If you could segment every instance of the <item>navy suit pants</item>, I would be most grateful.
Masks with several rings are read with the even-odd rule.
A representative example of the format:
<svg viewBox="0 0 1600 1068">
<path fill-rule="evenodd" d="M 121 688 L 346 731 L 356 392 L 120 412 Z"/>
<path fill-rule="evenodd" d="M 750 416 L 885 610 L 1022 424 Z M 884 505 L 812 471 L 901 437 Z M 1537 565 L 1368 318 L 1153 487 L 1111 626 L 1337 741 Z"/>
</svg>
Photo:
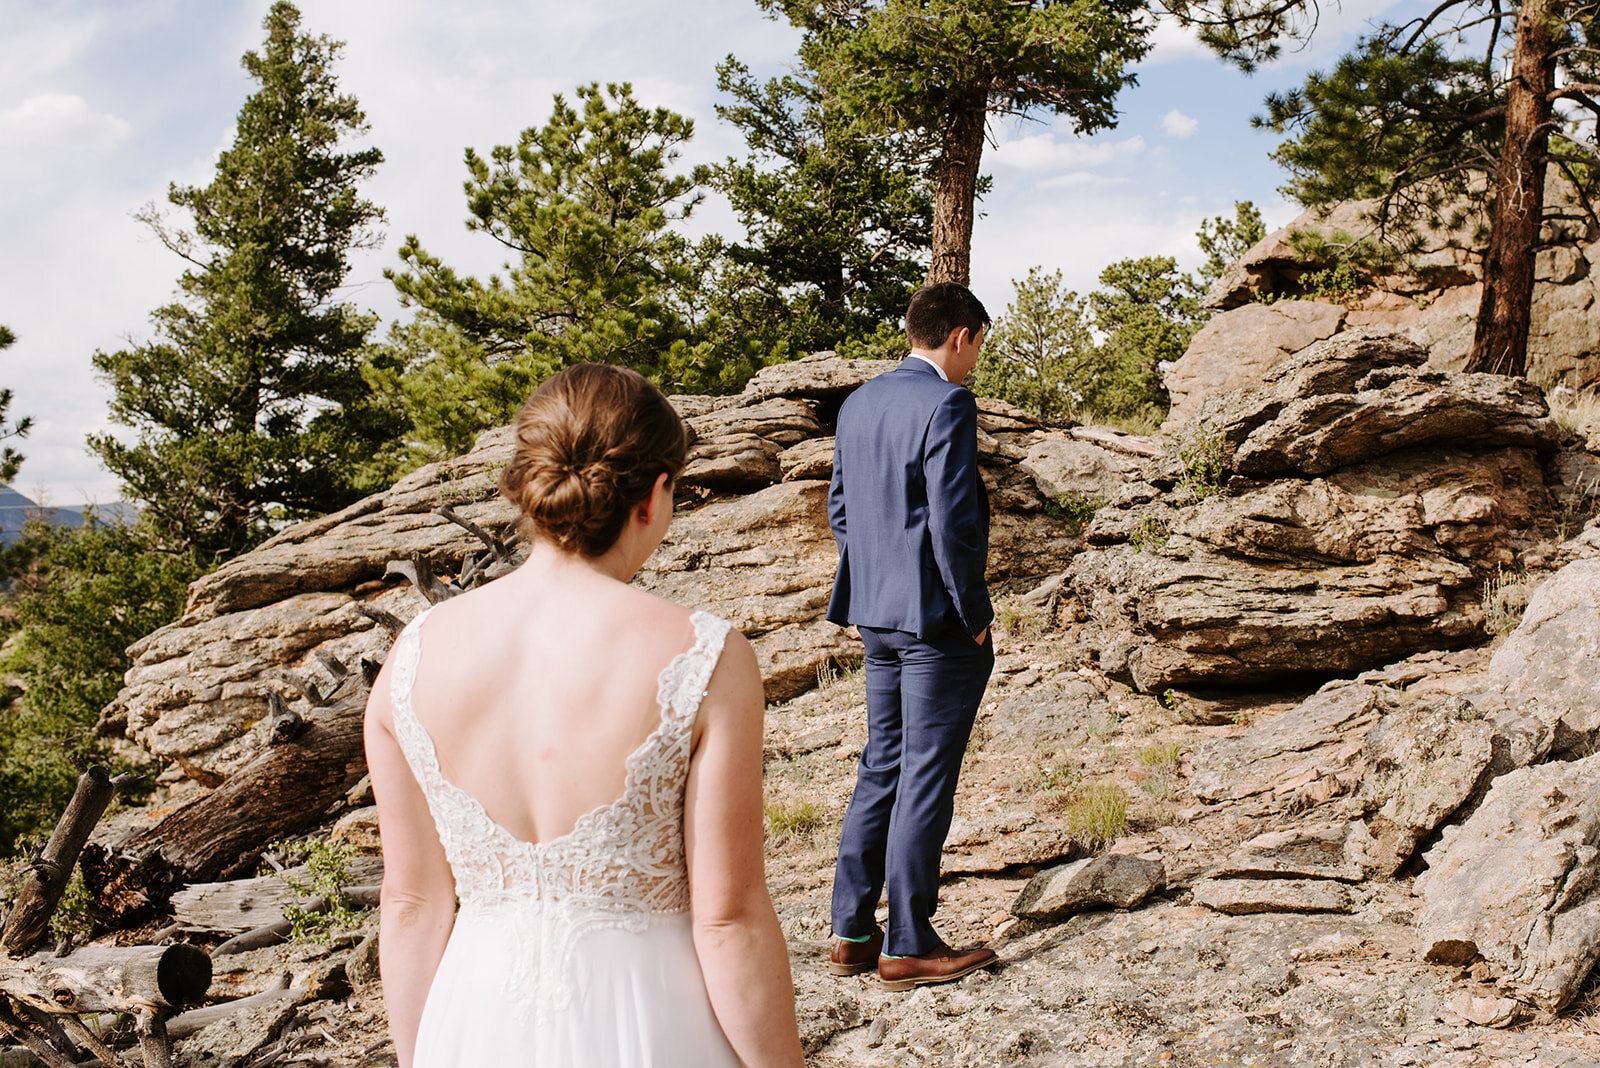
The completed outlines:
<svg viewBox="0 0 1600 1068">
<path fill-rule="evenodd" d="M 910 633 L 862 626 L 867 694 L 868 740 L 859 762 L 857 782 L 844 820 L 832 896 L 832 924 L 836 936 L 859 938 L 872 934 L 879 897 L 887 886 L 889 918 L 883 952 L 900 957 L 932 953 L 940 941 L 929 920 L 936 910 L 942 847 L 952 819 L 954 796 L 966 746 L 995 659 L 990 634 L 981 646 L 958 626 L 925 640 Z"/>
</svg>

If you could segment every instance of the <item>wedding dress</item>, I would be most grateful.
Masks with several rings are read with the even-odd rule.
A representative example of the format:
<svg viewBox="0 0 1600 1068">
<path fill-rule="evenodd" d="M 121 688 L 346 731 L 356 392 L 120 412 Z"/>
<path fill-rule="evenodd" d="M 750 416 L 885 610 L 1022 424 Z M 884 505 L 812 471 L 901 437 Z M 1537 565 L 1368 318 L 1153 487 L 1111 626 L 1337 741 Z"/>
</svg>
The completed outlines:
<svg viewBox="0 0 1600 1068">
<path fill-rule="evenodd" d="M 415 1068 L 508 1068 L 516 1066 L 737 1068 L 738 1062 L 712 1013 L 692 939 L 683 833 L 683 805 L 694 719 L 730 625 L 704 611 L 693 614 L 694 644 L 663 668 L 658 679 L 659 726 L 627 759 L 622 797 L 582 815 L 568 834 L 542 844 L 521 841 L 490 818 L 479 801 L 443 777 L 432 740 L 410 707 L 426 610 L 408 625 L 394 644 L 393 711 L 397 739 L 423 791 L 452 870 L 460 904 L 452 932 L 427 998 L 417 1037 Z"/>
</svg>

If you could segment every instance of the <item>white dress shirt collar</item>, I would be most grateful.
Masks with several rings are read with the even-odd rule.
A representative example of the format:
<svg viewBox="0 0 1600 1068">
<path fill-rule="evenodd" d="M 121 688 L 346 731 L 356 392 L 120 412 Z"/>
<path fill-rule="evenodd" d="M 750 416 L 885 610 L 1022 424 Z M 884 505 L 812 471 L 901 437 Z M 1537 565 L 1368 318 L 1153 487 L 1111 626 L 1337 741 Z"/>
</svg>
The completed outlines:
<svg viewBox="0 0 1600 1068">
<path fill-rule="evenodd" d="M 914 358 L 922 361 L 932 367 L 943 381 L 949 382 L 949 379 L 945 372 L 937 363 L 930 359 L 917 353 L 913 352 L 908 354 L 908 358 Z"/>
</svg>

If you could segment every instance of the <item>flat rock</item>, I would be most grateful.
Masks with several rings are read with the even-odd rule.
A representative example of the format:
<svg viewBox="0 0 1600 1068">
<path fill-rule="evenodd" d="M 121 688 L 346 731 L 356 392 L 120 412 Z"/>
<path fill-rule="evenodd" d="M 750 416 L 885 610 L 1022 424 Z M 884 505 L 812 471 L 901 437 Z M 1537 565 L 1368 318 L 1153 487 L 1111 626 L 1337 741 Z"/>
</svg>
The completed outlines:
<svg viewBox="0 0 1600 1068">
<path fill-rule="evenodd" d="M 1340 823 L 1313 824 L 1291 829 L 1268 832 L 1246 841 L 1208 874 L 1217 879 L 1276 879 L 1335 880 L 1352 883 L 1359 882 L 1366 877 L 1372 843 L 1365 826 L 1359 820 Z"/>
<path fill-rule="evenodd" d="M 1165 884 L 1165 870 L 1160 861 L 1122 854 L 1106 854 L 1049 869 L 1038 874 L 1024 888 L 1011 908 L 1013 914 L 1022 918 L 1047 921 L 1060 919 L 1089 909 L 1109 907 L 1128 909 L 1136 907 Z"/>
<path fill-rule="evenodd" d="M 1600 810 L 1600 754 L 1572 762 L 1552 763 L 1512 771 L 1494 780 L 1483 802 L 1463 824 L 1446 829 L 1440 841 L 1426 855 L 1428 870 L 1416 879 L 1415 890 L 1423 902 L 1417 922 L 1429 953 L 1470 945 L 1487 961 L 1503 992 L 1553 1014 L 1570 1003 L 1600 955 Z"/>
<path fill-rule="evenodd" d="M 1346 913 L 1352 911 L 1353 905 L 1350 889 L 1343 882 L 1309 879 L 1252 879 L 1213 878 L 1200 880 L 1191 888 L 1195 903 L 1229 915 L 1239 915 L 1270 912 L 1325 912 Z"/>
<path fill-rule="evenodd" d="M 1353 788 L 1357 777 L 1349 773 L 1363 753 L 1367 733 L 1393 704 L 1393 694 L 1384 688 L 1337 682 L 1326 687 L 1295 708 L 1252 725 L 1236 737 L 1208 741 L 1198 747 L 1191 759 L 1193 770 L 1189 787 L 1196 797 L 1209 801 L 1237 800 L 1262 795 L 1285 798 L 1326 778 L 1348 777 L 1348 788 Z"/>
<path fill-rule="evenodd" d="M 1172 434 L 1196 417 L 1205 399 L 1257 386 L 1263 375 L 1293 354 L 1337 333 L 1346 319 L 1346 310 L 1338 305 L 1308 300 L 1286 300 L 1267 304 L 1248 304 L 1215 316 L 1195 335 L 1184 355 L 1167 370 L 1163 380 L 1171 399 L 1171 409 L 1163 429 Z"/>
</svg>

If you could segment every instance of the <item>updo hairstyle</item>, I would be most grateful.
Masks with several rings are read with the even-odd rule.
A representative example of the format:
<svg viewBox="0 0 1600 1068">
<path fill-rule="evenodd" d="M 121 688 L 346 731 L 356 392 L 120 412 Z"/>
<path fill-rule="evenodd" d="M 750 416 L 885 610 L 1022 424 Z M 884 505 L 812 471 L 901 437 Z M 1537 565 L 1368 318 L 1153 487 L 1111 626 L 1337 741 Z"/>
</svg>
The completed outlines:
<svg viewBox="0 0 1600 1068">
<path fill-rule="evenodd" d="M 617 542 L 631 510 L 649 497 L 658 476 L 665 473 L 674 479 L 685 465 L 688 443 L 685 425 L 662 393 L 638 372 L 612 365 L 587 363 L 571 366 L 542 383 L 518 411 L 514 424 L 516 449 L 500 480 L 500 492 L 521 510 L 524 534 L 591 558 L 602 556 Z"/>
</svg>

